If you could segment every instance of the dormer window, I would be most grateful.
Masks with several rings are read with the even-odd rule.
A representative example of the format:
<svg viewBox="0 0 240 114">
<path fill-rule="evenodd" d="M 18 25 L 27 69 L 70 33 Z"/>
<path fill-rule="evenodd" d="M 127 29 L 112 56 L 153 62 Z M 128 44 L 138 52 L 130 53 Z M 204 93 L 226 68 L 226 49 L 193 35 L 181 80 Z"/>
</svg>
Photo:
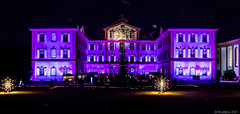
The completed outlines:
<svg viewBox="0 0 240 114">
<path fill-rule="evenodd" d="M 130 32 L 130 38 L 133 39 L 134 37 L 134 35 L 135 31 L 133 30 L 131 31 Z"/>
<path fill-rule="evenodd" d="M 110 31 L 110 38 L 114 38 L 114 31 L 112 31 L 114 30 Z"/>
</svg>

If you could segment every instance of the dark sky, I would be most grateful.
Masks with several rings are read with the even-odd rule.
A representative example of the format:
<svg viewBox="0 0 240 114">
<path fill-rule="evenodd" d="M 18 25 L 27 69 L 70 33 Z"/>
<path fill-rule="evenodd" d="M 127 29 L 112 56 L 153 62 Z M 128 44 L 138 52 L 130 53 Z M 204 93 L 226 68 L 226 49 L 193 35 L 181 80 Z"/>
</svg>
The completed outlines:
<svg viewBox="0 0 240 114">
<path fill-rule="evenodd" d="M 102 39 L 99 33 L 103 32 L 102 28 L 106 27 L 111 24 L 123 15 L 129 22 L 129 24 L 142 28 L 141 35 L 146 34 L 153 30 L 152 24 L 156 24 L 163 27 L 164 31 L 168 28 L 178 28 L 182 27 L 193 28 L 217 28 L 220 30 L 216 34 L 216 41 L 217 43 L 240 37 L 240 0 L 57 0 L 53 1 L 49 0 L 6 0 L 0 2 L 0 10 L 1 18 L 0 16 L 1 36 L 0 40 L 1 46 L 1 59 L 1 63 L 0 76 L 11 75 L 19 75 L 23 72 L 24 66 L 28 65 L 30 61 L 31 45 L 31 34 L 28 28 L 52 27 L 76 27 L 76 25 L 84 25 L 86 34 L 89 39 Z"/>
</svg>

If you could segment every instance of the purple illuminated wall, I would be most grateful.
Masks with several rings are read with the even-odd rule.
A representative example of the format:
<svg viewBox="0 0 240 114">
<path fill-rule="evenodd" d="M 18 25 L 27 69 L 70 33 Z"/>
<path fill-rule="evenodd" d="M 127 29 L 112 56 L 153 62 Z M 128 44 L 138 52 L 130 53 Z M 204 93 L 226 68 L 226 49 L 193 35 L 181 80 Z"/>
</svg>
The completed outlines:
<svg viewBox="0 0 240 114">
<path fill-rule="evenodd" d="M 76 28 L 64 28 L 34 29 L 30 29 L 32 32 L 32 61 L 33 75 L 31 78 L 32 81 L 36 81 L 43 80 L 48 81 L 52 79 L 62 80 L 62 75 L 67 73 L 75 75 L 84 72 L 90 73 L 91 72 L 96 72 L 99 74 L 118 72 L 117 68 L 118 64 L 117 62 L 119 55 L 120 44 L 124 45 L 125 52 L 129 62 L 129 73 L 135 74 L 148 74 L 151 72 L 171 73 L 174 78 L 181 80 L 193 80 L 193 76 L 200 76 L 200 80 L 210 80 L 215 77 L 215 32 L 218 29 L 169 29 L 161 35 L 155 40 L 139 40 L 139 33 L 141 29 L 122 22 L 111 26 L 104 29 L 105 33 L 105 40 L 89 40 L 84 34 L 84 30 L 80 30 Z M 130 32 L 123 36 L 117 29 L 125 26 Z M 118 36 L 108 39 L 110 36 L 113 37 L 115 32 Z M 191 36 L 194 37 L 194 42 L 191 41 Z M 130 39 L 127 34 L 132 35 Z M 194 57 L 191 56 L 194 50 Z M 52 49 L 56 49 L 53 53 Z M 179 39 L 180 35 L 182 39 Z M 111 45 L 113 46 L 111 50 Z M 52 73 L 53 71 L 57 73 Z M 178 54 L 182 53 L 182 55 Z"/>
</svg>

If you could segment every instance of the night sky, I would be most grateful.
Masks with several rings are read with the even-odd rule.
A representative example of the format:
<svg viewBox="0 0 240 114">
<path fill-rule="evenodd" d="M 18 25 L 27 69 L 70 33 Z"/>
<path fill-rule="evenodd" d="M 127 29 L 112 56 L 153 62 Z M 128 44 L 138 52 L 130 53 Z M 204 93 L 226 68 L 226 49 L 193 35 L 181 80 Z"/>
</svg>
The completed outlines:
<svg viewBox="0 0 240 114">
<path fill-rule="evenodd" d="M 31 43 L 31 33 L 27 28 L 38 28 L 45 27 L 49 28 L 68 27 L 76 27 L 76 25 L 84 25 L 86 34 L 89 39 L 103 39 L 102 34 L 104 28 L 111 24 L 123 15 L 129 22 L 129 24 L 142 28 L 141 33 L 141 37 L 146 34 L 147 34 L 153 30 L 153 24 L 155 24 L 159 27 L 162 26 L 164 31 L 168 28 L 217 28 L 220 30 L 216 32 L 216 43 L 223 42 L 240 37 L 240 0 L 54 0 L 56 1 L 44 0 L 37 1 L 29 0 L 3 0 L 0 4 L 0 15 L 1 36 L 0 41 L 1 45 L 1 58 L 0 77 L 8 75 L 14 77 L 20 77 L 24 74 L 24 70 L 30 65 Z"/>
</svg>

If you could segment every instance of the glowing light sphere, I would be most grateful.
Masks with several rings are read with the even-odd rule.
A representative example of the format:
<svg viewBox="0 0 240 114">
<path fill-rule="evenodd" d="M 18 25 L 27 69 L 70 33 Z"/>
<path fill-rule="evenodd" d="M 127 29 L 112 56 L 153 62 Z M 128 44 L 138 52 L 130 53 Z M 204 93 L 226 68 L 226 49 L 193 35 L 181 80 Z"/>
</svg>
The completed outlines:
<svg viewBox="0 0 240 114">
<path fill-rule="evenodd" d="M 168 81 L 165 77 L 164 79 L 162 75 L 161 78 L 156 79 L 155 82 L 155 88 L 161 92 L 159 93 L 163 93 L 165 91 L 167 90 L 165 89 L 169 89 L 169 79 Z"/>
<path fill-rule="evenodd" d="M 7 76 L 8 77 L 3 80 L 2 81 L 2 89 L 4 89 L 8 94 L 13 88 L 14 90 L 14 88 L 13 84 L 14 86 L 13 81 L 15 80 L 13 80 Z"/>
</svg>

